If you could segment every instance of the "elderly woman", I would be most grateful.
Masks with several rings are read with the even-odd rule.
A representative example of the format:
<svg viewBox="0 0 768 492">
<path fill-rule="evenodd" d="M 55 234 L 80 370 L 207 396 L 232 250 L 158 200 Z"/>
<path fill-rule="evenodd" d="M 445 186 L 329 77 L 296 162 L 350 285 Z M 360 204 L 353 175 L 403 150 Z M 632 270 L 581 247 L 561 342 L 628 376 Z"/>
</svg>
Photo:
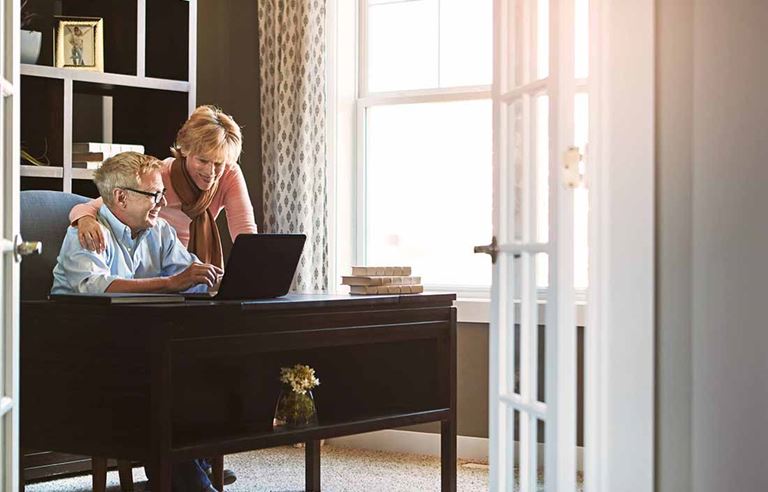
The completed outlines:
<svg viewBox="0 0 768 492">
<path fill-rule="evenodd" d="M 223 208 L 226 212 L 230 235 L 233 241 L 240 233 L 257 233 L 253 211 L 241 169 L 237 163 L 242 147 L 241 130 L 232 117 L 212 106 L 200 106 L 192 114 L 177 133 L 176 140 L 171 150 L 173 156 L 164 160 L 161 172 L 168 203 L 159 214 L 175 229 L 180 241 L 203 262 L 223 267 L 222 247 L 219 233 L 215 220 Z M 95 216 L 102 203 L 101 198 L 74 207 L 70 213 L 70 222 L 78 228 L 78 235 L 81 245 L 89 250 L 101 252 L 105 246 L 104 234 Z"/>
</svg>

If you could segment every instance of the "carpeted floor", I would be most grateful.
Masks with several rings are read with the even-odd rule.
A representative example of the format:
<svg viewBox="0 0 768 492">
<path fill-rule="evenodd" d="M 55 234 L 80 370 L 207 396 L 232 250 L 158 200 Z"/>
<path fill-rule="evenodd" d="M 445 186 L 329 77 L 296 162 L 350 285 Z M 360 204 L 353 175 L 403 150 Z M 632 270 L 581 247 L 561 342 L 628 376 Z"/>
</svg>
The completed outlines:
<svg viewBox="0 0 768 492">
<path fill-rule="evenodd" d="M 340 448 L 326 445 L 322 449 L 322 490 L 328 492 L 423 492 L 440 490 L 440 460 L 436 457 L 410 455 Z M 225 488 L 226 492 L 295 492 L 304 490 L 304 449 L 291 447 L 274 448 L 226 456 L 225 466 L 236 471 L 239 480 Z M 460 461 L 458 469 L 458 490 L 464 492 L 486 491 L 488 487 L 488 472 L 486 467 L 466 466 L 466 462 Z M 90 475 L 28 485 L 25 490 L 29 492 L 86 492 L 91 490 Z M 142 469 L 136 468 L 134 472 L 135 491 L 142 492 L 146 490 L 146 477 Z M 108 492 L 119 492 L 117 472 L 108 472 Z"/>
</svg>

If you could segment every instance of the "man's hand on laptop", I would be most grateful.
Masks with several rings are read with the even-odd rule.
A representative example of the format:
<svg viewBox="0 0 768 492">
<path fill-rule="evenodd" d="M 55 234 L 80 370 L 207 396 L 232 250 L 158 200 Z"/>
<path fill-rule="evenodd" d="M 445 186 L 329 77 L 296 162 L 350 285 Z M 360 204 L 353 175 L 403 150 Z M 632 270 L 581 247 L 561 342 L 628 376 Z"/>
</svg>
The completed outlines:
<svg viewBox="0 0 768 492">
<path fill-rule="evenodd" d="M 175 275 L 169 277 L 170 286 L 173 291 L 181 292 L 199 284 L 205 284 L 210 288 L 217 284 L 220 278 L 223 273 L 222 269 L 211 264 L 193 263 L 185 270 Z"/>
</svg>

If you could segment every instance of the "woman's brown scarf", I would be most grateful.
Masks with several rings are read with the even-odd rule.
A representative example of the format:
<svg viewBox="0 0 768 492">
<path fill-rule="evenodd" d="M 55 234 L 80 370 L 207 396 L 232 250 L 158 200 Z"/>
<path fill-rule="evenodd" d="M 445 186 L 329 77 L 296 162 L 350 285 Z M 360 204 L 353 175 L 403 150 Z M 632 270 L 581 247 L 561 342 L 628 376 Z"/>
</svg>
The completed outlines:
<svg viewBox="0 0 768 492">
<path fill-rule="evenodd" d="M 181 201 L 182 211 L 191 218 L 189 243 L 188 250 L 195 255 L 203 262 L 223 267 L 223 256 L 221 240 L 214 216 L 209 208 L 218 189 L 219 181 L 215 181 L 211 189 L 202 192 L 196 185 L 186 169 L 185 159 L 177 157 L 171 165 L 171 184 Z"/>
</svg>

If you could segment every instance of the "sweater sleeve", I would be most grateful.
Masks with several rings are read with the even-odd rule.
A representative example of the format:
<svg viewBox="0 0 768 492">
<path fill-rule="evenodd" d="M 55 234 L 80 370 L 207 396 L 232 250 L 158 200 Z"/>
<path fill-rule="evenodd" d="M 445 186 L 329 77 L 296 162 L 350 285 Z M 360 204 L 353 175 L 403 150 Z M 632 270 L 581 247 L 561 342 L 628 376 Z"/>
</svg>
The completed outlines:
<svg viewBox="0 0 768 492">
<path fill-rule="evenodd" d="M 98 211 L 103 204 L 103 199 L 99 197 L 88 202 L 76 205 L 71 210 L 69 216 L 70 224 L 74 226 L 79 219 L 85 216 L 90 216 L 94 218 L 98 217 Z"/>
<path fill-rule="evenodd" d="M 227 183 L 223 190 L 223 205 L 226 211 L 227 221 L 231 238 L 233 242 L 239 234 L 245 233 L 249 233 L 253 234 L 258 232 L 255 221 L 253 209 L 242 172 L 238 165 L 233 165 L 228 175 Z"/>
</svg>

